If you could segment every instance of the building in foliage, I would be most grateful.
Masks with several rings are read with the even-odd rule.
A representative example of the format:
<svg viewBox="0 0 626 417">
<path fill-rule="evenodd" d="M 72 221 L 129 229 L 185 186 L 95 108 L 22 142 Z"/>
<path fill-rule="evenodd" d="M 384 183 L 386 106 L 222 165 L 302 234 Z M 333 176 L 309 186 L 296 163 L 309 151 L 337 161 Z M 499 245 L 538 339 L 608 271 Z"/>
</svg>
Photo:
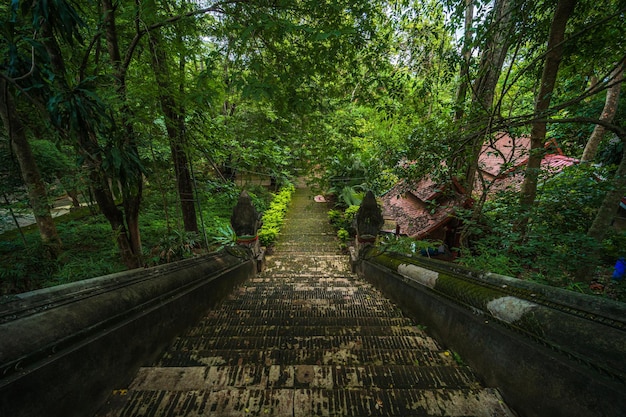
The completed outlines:
<svg viewBox="0 0 626 417">
<path fill-rule="evenodd" d="M 419 240 L 429 240 L 442 243 L 448 248 L 460 247 L 460 222 L 455 214 L 458 210 L 471 208 L 474 200 L 466 192 L 459 182 L 454 178 L 446 184 L 437 183 L 428 176 L 412 183 L 401 181 L 382 196 L 383 215 L 386 221 L 384 231 L 410 237 Z M 479 158 L 479 170 L 475 187 L 475 195 L 485 193 L 491 194 L 504 190 L 519 190 L 523 181 L 524 171 L 530 148 L 530 138 L 526 137 L 515 138 L 505 133 L 494 135 L 492 140 L 484 145 Z M 542 172 L 547 178 L 556 174 L 566 167 L 578 163 L 577 159 L 565 156 L 554 140 L 546 143 L 546 154 L 542 162 Z M 442 257 L 447 258 L 455 256 L 446 250 Z"/>
</svg>

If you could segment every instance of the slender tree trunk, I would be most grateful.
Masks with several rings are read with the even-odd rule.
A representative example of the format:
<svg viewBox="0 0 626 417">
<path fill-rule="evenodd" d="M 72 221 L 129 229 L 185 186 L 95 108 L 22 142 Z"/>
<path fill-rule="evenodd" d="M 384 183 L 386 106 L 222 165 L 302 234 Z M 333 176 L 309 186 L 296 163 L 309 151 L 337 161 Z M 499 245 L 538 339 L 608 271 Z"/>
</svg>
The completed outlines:
<svg viewBox="0 0 626 417">
<path fill-rule="evenodd" d="M 576 6 L 576 0 L 558 0 L 554 16 L 551 24 L 547 46 L 547 53 L 545 58 L 539 90 L 535 103 L 534 117 L 543 118 L 549 108 L 563 52 L 563 44 L 567 23 Z M 520 240 L 525 239 L 531 211 L 536 198 L 538 178 L 543 157 L 546 132 L 546 122 L 537 121 L 532 123 L 531 130 L 531 148 L 520 195 L 520 203 L 522 214 L 515 228 L 520 234 Z"/>
<path fill-rule="evenodd" d="M 624 71 L 624 63 L 622 62 L 615 68 L 611 74 L 611 81 L 616 83 L 608 89 L 606 95 L 605 104 L 601 115 L 600 120 L 611 123 L 617 111 L 619 98 Z M 592 162 L 595 158 L 599 144 L 601 142 L 605 132 L 605 127 L 601 125 L 596 125 L 585 147 L 583 154 L 581 158 L 581 162 Z"/>
<path fill-rule="evenodd" d="M 456 103 L 455 121 L 461 120 L 464 114 L 464 105 L 469 84 L 469 69 L 471 57 L 471 52 L 472 34 L 471 29 L 473 21 L 473 17 L 474 9 L 473 0 L 465 0 L 465 21 L 464 30 L 463 53 L 462 52 L 464 62 L 461 64 L 460 75 L 460 81 L 459 88 L 457 92 Z"/>
<path fill-rule="evenodd" d="M 140 266 L 140 261 L 135 251 L 127 229 L 123 213 L 117 206 L 109 185 L 109 179 L 101 169 L 102 163 L 99 146 L 95 135 L 86 128 L 81 130 L 78 136 L 80 150 L 84 157 L 88 172 L 93 196 L 101 212 L 109 222 L 119 249 L 122 261 L 129 270 Z"/>
<path fill-rule="evenodd" d="M 139 156 L 133 127 L 130 119 L 131 111 L 126 102 L 126 89 L 125 76 L 126 70 L 123 66 L 117 33 L 115 14 L 115 8 L 111 0 L 102 0 L 103 24 L 109 57 L 115 70 L 114 77 L 116 81 L 117 93 L 122 103 L 121 117 L 125 138 L 119 145 L 126 152 L 134 153 L 135 157 Z M 139 210 L 142 198 L 143 184 L 143 176 L 139 167 L 132 165 L 121 179 L 124 211 L 124 217 L 126 221 L 128 237 L 132 253 L 136 260 L 134 266 L 140 266 L 142 251 L 139 224 Z M 122 251 L 126 249 L 119 247 Z"/>
<path fill-rule="evenodd" d="M 511 31 L 512 29 L 511 12 L 514 5 L 512 0 L 497 0 L 495 6 L 494 17 L 495 21 L 491 30 L 492 34 L 488 43 L 484 48 L 481 57 L 479 75 L 473 86 L 473 94 L 470 115 L 472 122 L 479 121 L 479 131 L 468 148 L 469 154 L 466 164 L 464 187 L 470 196 L 473 191 L 477 173 L 479 156 L 486 137 L 491 133 L 491 124 L 494 114 L 493 103 L 498 80 L 500 76 L 503 64 L 510 46 Z"/>
<path fill-rule="evenodd" d="M 583 267 L 579 268 L 576 274 L 577 280 L 588 282 L 592 281 L 594 277 L 594 271 L 599 262 L 600 256 L 599 249 L 610 227 L 619 205 L 622 198 L 626 193 L 626 151 L 622 153 L 622 158 L 613 179 L 613 187 L 607 192 L 592 224 L 588 230 L 587 234 L 595 243 L 595 247 L 591 249 L 588 260 Z M 626 144 L 626 132 L 622 132 L 620 138 L 623 144 Z"/>
<path fill-rule="evenodd" d="M 176 100 L 169 90 L 171 82 L 170 73 L 159 33 L 153 33 L 149 41 L 153 64 L 153 69 L 159 91 L 159 99 L 162 111 L 166 120 L 166 127 L 169 138 L 171 152 L 175 170 L 177 184 L 183 218 L 185 231 L 198 232 L 198 227 L 192 179 L 189 168 L 189 164 L 184 145 L 184 119 L 177 106 Z"/>
<path fill-rule="evenodd" d="M 23 180 L 26 186 L 30 203 L 41 238 L 48 255 L 51 259 L 56 259 L 62 250 L 62 243 L 52 217 L 45 184 L 42 179 L 27 139 L 25 129 L 18 114 L 13 97 L 9 90 L 8 82 L 0 78 L 0 117 L 7 131 L 12 150 L 18 162 Z"/>
<path fill-rule="evenodd" d="M 599 245 L 606 235 L 606 233 L 609 228 L 619 206 L 621 200 L 626 194 L 626 152 L 623 152 L 621 160 L 613 180 L 613 187 L 608 191 L 598 212 L 593 222 L 588 231 L 587 235 L 595 240 Z M 626 133 L 621 139 L 623 144 L 626 144 Z"/>
</svg>

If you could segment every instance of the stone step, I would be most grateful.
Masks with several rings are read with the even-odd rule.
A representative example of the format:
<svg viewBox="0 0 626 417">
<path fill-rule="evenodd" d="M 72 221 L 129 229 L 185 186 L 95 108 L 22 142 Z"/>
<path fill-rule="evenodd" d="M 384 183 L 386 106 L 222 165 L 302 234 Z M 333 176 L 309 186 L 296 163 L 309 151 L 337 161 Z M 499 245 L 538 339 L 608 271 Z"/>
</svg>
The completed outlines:
<svg viewBox="0 0 626 417">
<path fill-rule="evenodd" d="M 331 350 L 353 352 L 363 349 L 368 350 L 380 349 L 385 350 L 442 350 L 431 337 L 417 336 L 366 336 L 358 335 L 356 336 L 267 336 L 263 337 L 249 336 L 210 337 L 202 336 L 188 336 L 177 338 L 170 347 L 170 351 L 193 351 L 204 350 L 249 349 L 314 350 Z"/>
<path fill-rule="evenodd" d="M 333 275 L 343 275 L 345 274 L 352 275 L 350 267 L 346 260 L 345 255 L 338 255 L 334 254 L 322 256 L 318 252 L 316 255 L 304 254 L 301 252 L 294 253 L 288 257 L 280 256 L 282 257 L 270 256 L 267 258 L 264 272 L 261 276 L 271 277 L 275 273 L 287 272 L 291 274 L 302 273 L 316 273 L 325 274 L 330 273 Z"/>
<path fill-rule="evenodd" d="M 220 390 L 232 388 L 274 389 L 295 388 L 344 389 L 365 388 L 390 389 L 437 389 L 441 388 L 458 389 L 476 388 L 476 376 L 466 367 L 452 367 L 378 366 L 368 365 L 364 366 L 274 365 L 269 366 L 252 365 L 248 366 L 158 367 L 145 367 L 140 369 L 129 389 L 138 391 L 161 390 L 179 391 L 184 390 Z"/>
<path fill-rule="evenodd" d="M 254 335 L 258 337 L 317 336 L 418 336 L 426 337 L 424 331 L 417 327 L 413 326 L 342 326 L 338 325 L 332 326 L 303 326 L 299 325 L 291 326 L 258 324 L 252 325 L 244 325 L 232 320 L 227 323 L 223 323 L 217 322 L 214 324 L 206 326 L 196 326 L 186 334 L 186 336 L 197 337 L 201 336 L 224 337 L 243 337 Z"/>
<path fill-rule="evenodd" d="M 328 288 L 332 290 L 335 286 L 341 289 L 348 287 L 352 287 L 347 289 L 351 290 L 355 288 L 363 288 L 374 289 L 370 284 L 360 281 L 356 281 L 352 275 L 347 275 L 329 276 L 311 272 L 302 274 L 286 273 L 282 274 L 277 271 L 269 275 L 265 273 L 249 279 L 241 288 L 254 287 L 264 283 L 266 287 L 275 287 L 299 285 L 303 283 L 314 283 L 321 288 Z"/>
<path fill-rule="evenodd" d="M 322 253 L 329 254 L 340 254 L 339 244 L 332 243 L 302 244 L 280 243 L 275 246 L 276 251 L 280 250 L 284 254 L 288 254 L 292 253 L 295 255 L 309 254 L 313 253 L 318 254 Z"/>
<path fill-rule="evenodd" d="M 362 417 L 375 415 L 379 416 L 426 417 L 435 416 L 462 417 L 514 417 L 504 404 L 498 392 L 492 389 L 434 389 L 430 390 L 414 389 L 225 389 L 221 390 L 157 391 L 149 390 L 145 391 L 127 390 L 116 391 L 109 401 L 109 405 L 97 417 L 138 416 L 148 417 L 159 416 L 214 416 L 219 417 L 252 416 L 292 417 L 333 416 Z"/>
<path fill-rule="evenodd" d="M 458 366 L 453 356 L 449 351 L 439 349 L 430 351 L 420 350 L 376 349 L 282 349 L 276 348 L 256 349 L 251 348 L 237 349 L 227 349 L 171 350 L 165 353 L 154 366 L 172 366 L 179 367 L 183 366 L 252 365 L 343 365 L 347 366 L 368 365 L 400 365 L 423 366 Z"/>
<path fill-rule="evenodd" d="M 395 305 L 386 300 L 367 298 L 367 295 L 348 296 L 344 296 L 339 292 L 331 292 L 316 294 L 306 294 L 310 296 L 297 299 L 291 298 L 282 298 L 280 292 L 276 292 L 271 295 L 263 296 L 249 293 L 237 299 L 227 299 L 220 305 L 226 312 L 235 310 L 238 315 L 241 310 L 257 310 L 261 311 L 270 309 L 296 311 L 333 308 L 334 309 L 339 309 L 348 307 L 353 308 L 356 306 L 369 309 L 383 309 L 390 308 L 396 310 Z"/>
<path fill-rule="evenodd" d="M 287 323 L 281 318 L 247 317 L 242 318 L 238 317 L 232 318 L 219 318 L 214 314 L 210 314 L 197 324 L 188 334 L 193 335 L 193 331 L 202 333 L 212 328 L 219 326 L 235 326 L 240 327 L 263 326 L 284 326 L 292 329 L 296 327 L 308 328 L 315 327 L 327 328 L 328 327 L 341 327 L 346 328 L 350 332 L 354 331 L 353 329 L 372 327 L 384 327 L 392 329 L 395 327 L 404 327 L 408 326 L 415 327 L 411 319 L 404 317 L 349 317 L 340 319 L 328 317 L 317 318 L 305 317 L 291 319 Z"/>
<path fill-rule="evenodd" d="M 358 306 L 349 310 L 333 308 L 333 306 L 313 306 L 310 308 L 293 309 L 288 310 L 270 309 L 239 309 L 234 311 L 218 310 L 210 312 L 207 316 L 228 319 L 237 317 L 242 318 L 258 317 L 270 319 L 279 318 L 283 319 L 284 325 L 290 325 L 291 319 L 306 318 L 324 318 L 328 317 L 335 318 L 353 318 L 358 317 L 362 318 L 373 317 L 393 317 L 398 318 L 403 317 L 402 312 L 396 308 L 390 311 L 380 311 L 380 309 L 370 309 L 365 306 Z"/>
</svg>

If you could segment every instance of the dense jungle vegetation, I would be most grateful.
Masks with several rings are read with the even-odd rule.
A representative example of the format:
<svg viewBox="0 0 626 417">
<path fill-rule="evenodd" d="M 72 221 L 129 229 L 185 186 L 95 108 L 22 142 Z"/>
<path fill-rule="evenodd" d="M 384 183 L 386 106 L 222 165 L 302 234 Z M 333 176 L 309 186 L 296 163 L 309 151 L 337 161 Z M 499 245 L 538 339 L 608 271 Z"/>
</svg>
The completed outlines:
<svg viewBox="0 0 626 417">
<path fill-rule="evenodd" d="M 194 255 L 233 242 L 227 219 L 241 189 L 248 188 L 261 212 L 268 208 L 277 188 L 301 177 L 311 178 L 322 193 L 334 193 L 345 207 L 358 202 L 359 193 L 369 189 L 381 196 L 399 181 L 416 181 L 427 176 L 443 185 L 457 180 L 474 199 L 472 207 L 455 213 L 465 221 L 458 262 L 505 274 L 623 300 L 624 282 L 610 279 L 616 259 L 626 256 L 626 233 L 620 227 L 619 201 L 626 195 L 626 135 L 624 94 L 620 95 L 626 55 L 626 1 L 606 0 L 601 7 L 591 0 L 135 0 L 13 0 L 0 4 L 0 154 L 0 178 L 2 226 L 0 276 L 2 293 L 13 293 Z M 520 188 L 489 192 L 492 182 L 482 175 L 478 162 L 481 149 L 500 133 L 529 138 L 530 149 Z M 545 179 L 540 168 L 549 141 L 579 162 L 552 179 Z M 54 218 L 50 207 L 62 196 L 76 206 L 69 215 Z M 13 221 L 23 213 L 33 213 L 36 225 L 16 228 Z"/>
</svg>

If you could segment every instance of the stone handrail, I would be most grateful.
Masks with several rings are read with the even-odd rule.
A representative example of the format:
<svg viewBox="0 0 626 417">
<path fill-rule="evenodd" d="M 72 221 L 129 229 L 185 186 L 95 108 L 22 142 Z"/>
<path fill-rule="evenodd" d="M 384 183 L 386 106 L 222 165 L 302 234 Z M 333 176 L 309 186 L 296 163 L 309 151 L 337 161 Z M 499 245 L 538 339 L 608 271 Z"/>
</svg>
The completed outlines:
<svg viewBox="0 0 626 417">
<path fill-rule="evenodd" d="M 626 407 L 626 304 L 493 274 L 477 272 L 454 264 L 421 257 L 411 257 L 370 248 L 355 258 L 355 269 L 397 302 L 407 314 L 413 316 L 447 347 L 459 353 L 463 360 L 475 368 L 488 383 L 501 388 L 506 402 L 524 416 L 618 416 Z"/>
<path fill-rule="evenodd" d="M 249 250 L 235 247 L 213 254 L 153 268 L 133 270 L 0 299 L 0 415 L 16 417 L 27 416 L 91 416 L 113 390 L 130 380 L 139 367 L 155 360 L 168 344 L 188 326 L 194 323 L 210 308 L 226 296 L 233 287 L 255 273 L 256 267 Z"/>
</svg>

